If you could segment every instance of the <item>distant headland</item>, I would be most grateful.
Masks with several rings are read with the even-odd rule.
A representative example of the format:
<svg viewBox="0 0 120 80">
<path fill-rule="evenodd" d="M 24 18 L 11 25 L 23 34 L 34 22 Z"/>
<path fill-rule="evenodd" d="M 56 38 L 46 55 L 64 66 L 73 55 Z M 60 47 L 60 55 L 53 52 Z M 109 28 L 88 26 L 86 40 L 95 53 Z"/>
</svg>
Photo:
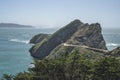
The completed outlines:
<svg viewBox="0 0 120 80">
<path fill-rule="evenodd" d="M 0 28 L 35 28 L 33 26 L 29 25 L 24 25 L 13 23 L 0 23 Z"/>
</svg>

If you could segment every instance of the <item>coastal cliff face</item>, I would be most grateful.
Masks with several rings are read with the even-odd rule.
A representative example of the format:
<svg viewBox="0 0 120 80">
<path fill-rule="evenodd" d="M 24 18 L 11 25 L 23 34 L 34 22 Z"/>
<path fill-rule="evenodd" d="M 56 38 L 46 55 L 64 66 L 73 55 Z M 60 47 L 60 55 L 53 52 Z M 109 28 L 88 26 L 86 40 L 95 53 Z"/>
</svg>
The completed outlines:
<svg viewBox="0 0 120 80">
<path fill-rule="evenodd" d="M 35 36 L 31 41 L 35 42 L 36 43 L 30 50 L 31 55 L 36 58 L 41 59 L 45 58 L 47 56 L 56 54 L 61 52 L 64 48 L 64 46 L 71 47 L 69 50 L 69 52 L 74 50 L 74 49 L 79 47 L 79 49 L 85 49 L 86 51 L 91 49 L 97 49 L 95 50 L 90 51 L 93 52 L 100 52 L 96 50 L 98 49 L 105 50 L 107 50 L 105 42 L 101 31 L 102 31 L 101 27 L 99 23 L 90 24 L 89 26 L 89 24 L 85 24 L 83 23 L 79 20 L 75 20 L 73 21 L 67 25 L 57 31 L 48 38 L 47 39 L 45 38 L 49 36 L 47 36 L 43 38 L 44 37 L 39 37 Z M 33 40 L 37 40 L 39 38 L 40 41 L 35 41 Z M 87 45 L 87 49 L 86 47 Z"/>
</svg>

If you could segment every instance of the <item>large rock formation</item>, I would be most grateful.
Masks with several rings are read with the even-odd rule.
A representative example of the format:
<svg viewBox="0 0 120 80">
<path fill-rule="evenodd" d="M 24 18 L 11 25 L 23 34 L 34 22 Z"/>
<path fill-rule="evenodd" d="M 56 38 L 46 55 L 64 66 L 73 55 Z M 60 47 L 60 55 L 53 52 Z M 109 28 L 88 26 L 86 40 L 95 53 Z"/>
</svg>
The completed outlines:
<svg viewBox="0 0 120 80">
<path fill-rule="evenodd" d="M 58 51 L 56 52 L 58 52 L 60 48 L 58 48 L 60 45 L 67 44 L 67 45 L 76 47 L 81 46 L 79 47 L 83 46 L 87 46 L 87 47 L 100 49 L 107 50 L 106 45 L 101 32 L 101 27 L 99 23 L 91 24 L 92 25 L 82 23 L 80 20 L 75 20 L 73 21 L 67 25 L 60 29 L 52 35 L 46 40 L 43 39 L 42 41 L 34 45 L 30 50 L 31 55 L 36 58 L 41 59 L 42 59 L 49 55 L 49 54 L 53 54 L 53 52 L 55 52 L 56 47 Z"/>
</svg>

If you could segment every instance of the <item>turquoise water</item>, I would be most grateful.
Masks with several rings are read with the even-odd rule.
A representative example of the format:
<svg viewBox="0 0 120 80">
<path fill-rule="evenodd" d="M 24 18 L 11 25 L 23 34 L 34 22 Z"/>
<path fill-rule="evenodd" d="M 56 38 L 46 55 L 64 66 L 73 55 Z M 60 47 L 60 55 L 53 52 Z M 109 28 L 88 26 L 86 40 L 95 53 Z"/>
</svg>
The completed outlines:
<svg viewBox="0 0 120 80">
<path fill-rule="evenodd" d="M 1 75 L 6 73 L 9 74 L 13 74 L 13 75 L 19 72 L 22 72 L 27 70 L 30 65 L 31 62 L 33 62 L 33 60 L 31 56 L 30 57 L 29 48 L 33 45 L 29 44 L 28 45 L 29 40 L 36 34 L 41 33 L 52 33 L 56 30 L 42 29 L 0 29 L 0 77 L 3 76 Z M 106 40 L 108 49 L 110 49 L 110 50 L 117 47 L 118 46 L 120 46 L 120 33 L 118 32 L 104 31 L 103 33 L 105 40 Z"/>
<path fill-rule="evenodd" d="M 106 42 L 106 45 L 109 50 L 112 50 L 117 47 L 120 46 L 120 29 L 103 29 L 103 35 Z"/>
<path fill-rule="evenodd" d="M 3 76 L 1 75 L 6 73 L 9 74 L 13 74 L 13 75 L 19 72 L 22 72 L 27 70 L 30 65 L 31 62 L 33 62 L 33 60 L 31 56 L 30 55 L 29 50 L 32 45 L 28 43 L 30 42 L 29 41 L 35 34 L 42 33 L 51 33 L 55 30 L 44 29 L 46 30 L 42 29 L 0 29 L 0 77 Z"/>
</svg>

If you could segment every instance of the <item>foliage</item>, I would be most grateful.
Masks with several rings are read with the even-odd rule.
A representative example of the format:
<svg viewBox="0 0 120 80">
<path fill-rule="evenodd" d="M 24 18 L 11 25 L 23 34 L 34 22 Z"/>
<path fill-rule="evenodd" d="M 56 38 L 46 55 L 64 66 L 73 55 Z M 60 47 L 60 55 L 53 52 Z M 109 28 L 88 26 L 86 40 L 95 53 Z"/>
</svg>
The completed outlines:
<svg viewBox="0 0 120 80">
<path fill-rule="evenodd" d="M 109 57 L 111 56 L 101 58 L 98 60 L 92 60 L 81 55 L 80 55 L 78 51 L 73 51 L 75 52 L 69 53 L 67 52 L 58 59 L 51 59 L 35 60 L 34 63 L 35 67 L 31 68 L 30 68 L 28 72 L 20 73 L 14 76 L 8 75 L 4 75 L 4 80 L 120 80 L 120 60 L 114 57 Z"/>
<path fill-rule="evenodd" d="M 99 80 L 119 80 L 120 78 L 120 61 L 117 59 L 113 57 L 107 57 L 103 58 L 103 59 L 99 61 L 94 64 L 94 74 L 93 79 L 96 80 L 96 79 Z"/>
</svg>

